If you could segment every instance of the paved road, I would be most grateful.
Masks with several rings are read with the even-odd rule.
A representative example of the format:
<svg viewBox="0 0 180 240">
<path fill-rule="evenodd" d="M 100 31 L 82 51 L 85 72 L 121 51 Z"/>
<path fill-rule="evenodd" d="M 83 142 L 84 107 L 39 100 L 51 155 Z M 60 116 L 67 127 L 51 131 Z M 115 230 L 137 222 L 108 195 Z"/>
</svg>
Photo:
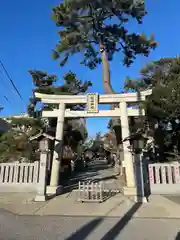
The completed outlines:
<svg viewBox="0 0 180 240">
<path fill-rule="evenodd" d="M 121 190 L 124 184 L 124 178 L 121 176 L 116 176 L 118 172 L 118 169 L 107 165 L 106 160 L 96 160 L 94 161 L 93 161 L 88 164 L 88 168 L 83 172 L 81 172 L 72 177 L 67 183 L 67 185 L 72 186 L 70 185 L 76 184 L 80 181 L 90 180 L 103 181 L 104 185 L 106 189 L 115 190 Z"/>
<path fill-rule="evenodd" d="M 122 240 L 126 239 L 127 240 L 155 240 L 153 239 L 163 240 L 180 239 L 175 237 L 180 229 L 180 219 L 168 219 L 139 219 L 117 218 L 110 218 L 74 217 L 52 216 L 16 216 L 1 209 L 0 212 L 0 240 L 46 240 L 81 240 L 85 239 L 90 240 L 116 240 L 114 239 Z"/>
</svg>

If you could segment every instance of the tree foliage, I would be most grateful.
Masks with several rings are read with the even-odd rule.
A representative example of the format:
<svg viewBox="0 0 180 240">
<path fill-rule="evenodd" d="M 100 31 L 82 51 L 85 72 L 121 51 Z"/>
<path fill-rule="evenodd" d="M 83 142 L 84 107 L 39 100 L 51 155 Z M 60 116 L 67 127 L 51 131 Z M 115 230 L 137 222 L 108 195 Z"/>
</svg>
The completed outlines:
<svg viewBox="0 0 180 240">
<path fill-rule="evenodd" d="M 178 56 L 177 58 L 163 58 L 157 61 L 152 62 L 143 68 L 140 73 L 140 79 L 134 80 L 127 78 L 125 84 L 125 88 L 134 90 L 138 91 L 143 90 L 150 88 L 153 90 L 152 95 L 148 97 L 144 104 L 146 111 L 148 128 L 153 129 L 155 141 L 162 153 L 158 155 L 162 157 L 162 161 L 166 160 L 164 153 L 167 152 L 172 154 L 177 157 L 176 153 L 180 153 L 180 107 L 180 59 Z"/>
<path fill-rule="evenodd" d="M 95 137 L 95 141 L 101 141 L 102 140 L 102 136 L 101 132 L 97 132 Z"/>
<path fill-rule="evenodd" d="M 117 152 L 117 148 L 118 148 L 116 137 L 114 133 L 115 132 L 110 131 L 108 132 L 104 135 L 104 148 L 107 150 L 111 152 Z"/>
<path fill-rule="evenodd" d="M 41 127 L 41 123 L 38 120 L 30 118 L 26 118 L 20 117 L 22 118 L 11 118 L 7 120 L 11 123 L 11 127 L 8 132 L 4 133 L 0 136 L 0 162 L 21 161 L 24 157 L 25 161 L 32 161 L 37 160 L 36 152 L 35 151 L 38 147 L 37 142 L 31 142 L 29 141 L 29 137 L 37 133 Z"/>
<path fill-rule="evenodd" d="M 31 74 L 33 82 L 36 88 L 36 89 L 33 90 L 36 92 L 49 94 L 53 94 L 60 95 L 65 94 L 76 95 L 80 93 L 86 92 L 91 85 L 92 85 L 90 81 L 85 81 L 83 82 L 77 78 L 76 74 L 70 71 L 64 75 L 62 80 L 65 83 L 57 86 L 53 85 L 58 81 L 58 79 L 56 75 L 49 75 L 49 74 L 45 72 L 39 71 L 33 70 L 35 71 L 30 70 L 29 73 Z"/>
<path fill-rule="evenodd" d="M 30 142 L 29 137 L 36 134 L 41 129 L 47 128 L 47 124 L 45 127 L 45 121 L 42 121 L 41 117 L 41 113 L 43 109 L 52 109 L 56 107 L 56 105 L 49 105 L 45 104 L 39 107 L 40 99 L 35 98 L 35 92 L 50 94 L 79 94 L 87 91 L 88 87 L 91 86 L 91 82 L 87 81 L 83 82 L 77 78 L 75 74 L 71 72 L 65 74 L 63 78 L 65 84 L 59 85 L 55 85 L 57 82 L 57 76 L 53 75 L 49 75 L 48 73 L 40 71 L 29 71 L 30 75 L 31 74 L 35 89 L 33 89 L 33 95 L 30 99 L 30 104 L 28 105 L 28 109 L 29 117 L 21 117 L 15 118 L 13 117 L 8 119 L 11 125 L 11 129 L 6 133 L 2 134 L 0 137 L 0 158 L 2 162 L 11 161 L 15 161 L 24 158 L 32 161 L 37 159 L 36 151 L 38 147 L 38 143 L 36 141 Z M 87 131 L 85 125 L 81 124 L 79 119 L 74 120 L 72 119 L 65 120 L 64 137 L 65 144 L 70 145 L 74 149 L 77 145 L 80 140 L 85 140 L 87 136 Z M 48 126 L 51 131 L 55 133 L 52 129 L 56 127 L 57 119 L 51 119 L 48 122 Z M 79 106 L 68 106 L 71 108 L 76 108 Z M 79 108 L 85 107 L 80 105 Z"/>
<path fill-rule="evenodd" d="M 93 138 L 88 138 L 84 141 L 83 145 L 83 149 L 84 151 L 91 148 L 93 146 L 94 140 Z"/>
<path fill-rule="evenodd" d="M 61 59 L 60 65 L 63 66 L 67 61 L 70 55 L 79 53 L 83 53 L 84 57 L 81 63 L 93 70 L 102 61 L 101 56 L 101 51 L 105 50 L 108 55 L 108 60 L 112 60 L 115 53 L 119 52 L 123 53 L 123 61 L 124 65 L 129 66 L 135 59 L 137 55 L 142 54 L 147 57 L 150 51 L 150 50 L 155 48 L 156 44 L 152 35 L 149 39 L 143 34 L 130 33 L 126 27 L 126 23 L 133 19 L 135 19 L 140 25 L 146 13 L 144 1 L 124 0 L 65 0 L 53 9 L 53 18 L 59 28 L 59 33 L 60 39 L 53 53 L 54 59 Z"/>
<path fill-rule="evenodd" d="M 57 76 L 53 75 L 49 75 L 48 73 L 39 71 L 32 71 L 32 70 L 28 72 L 31 74 L 34 84 L 36 88 L 33 91 L 33 95 L 30 99 L 30 104 L 28 107 L 28 111 L 30 115 L 36 117 L 41 116 L 42 110 L 45 110 L 57 108 L 57 105 L 49 104 L 42 104 L 40 109 L 37 107 L 40 100 L 35 97 L 35 92 L 47 94 L 66 95 L 76 95 L 86 93 L 88 89 L 93 84 L 88 80 L 83 82 L 83 81 L 77 78 L 76 74 L 70 71 L 63 76 L 63 84 L 58 84 L 58 80 Z M 79 141 L 87 139 L 87 131 L 84 124 L 78 119 L 65 119 L 64 134 L 64 143 L 71 146 L 73 148 L 75 148 Z M 66 108 L 75 109 L 84 109 L 85 105 L 79 105 L 67 104 Z M 49 118 L 49 129 L 56 127 L 57 119 Z"/>
<path fill-rule="evenodd" d="M 8 118 L 9 123 L 10 122 L 12 130 L 16 130 L 17 133 L 22 134 L 24 133 L 28 135 L 29 136 L 31 136 L 37 133 L 38 131 L 42 126 L 41 122 L 37 119 L 26 117 L 21 117 L 15 118 L 17 117 L 10 117 L 12 118 Z"/>
<path fill-rule="evenodd" d="M 28 107 L 28 112 L 31 116 L 38 117 L 39 115 L 39 111 L 36 107 L 38 102 L 40 100 L 36 98 L 34 94 L 36 92 L 48 94 L 65 95 L 77 95 L 81 93 L 85 93 L 92 84 L 89 80 L 83 82 L 77 78 L 76 74 L 72 72 L 71 71 L 65 74 L 62 79 L 64 84 L 58 85 L 57 84 L 58 79 L 57 76 L 53 75 L 49 75 L 48 73 L 34 70 L 34 71 L 30 70 L 29 73 L 31 74 L 33 82 L 36 88 L 34 89 L 33 90 L 33 95 L 30 99 L 30 103 Z M 49 105 L 43 105 L 44 108 L 52 108 L 56 107 L 56 106 L 48 104 Z M 77 105 L 75 106 L 70 106 L 77 108 Z M 78 106 L 78 107 L 82 107 L 83 106 Z"/>
<path fill-rule="evenodd" d="M 140 78 L 136 80 L 132 80 L 127 77 L 125 84 L 125 88 L 136 90 L 143 90 L 151 88 L 153 89 L 152 95 L 148 98 L 145 104 L 146 110 L 148 111 L 148 115 L 155 118 L 160 119 L 169 118 L 167 119 L 175 118 L 180 116 L 180 107 L 179 109 L 180 103 L 180 58 L 164 58 L 153 62 L 149 64 L 142 69 L 140 73 Z"/>
</svg>

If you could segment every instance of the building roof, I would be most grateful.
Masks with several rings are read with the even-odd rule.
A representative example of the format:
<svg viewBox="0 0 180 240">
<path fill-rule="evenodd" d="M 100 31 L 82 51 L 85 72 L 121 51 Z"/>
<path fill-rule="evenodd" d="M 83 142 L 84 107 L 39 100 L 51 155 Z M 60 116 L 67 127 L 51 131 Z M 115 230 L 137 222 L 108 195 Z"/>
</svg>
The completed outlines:
<svg viewBox="0 0 180 240">
<path fill-rule="evenodd" d="M 30 137 L 29 140 L 32 141 L 38 139 L 42 137 L 44 137 L 51 140 L 55 140 L 55 137 L 54 137 L 48 133 L 41 131 L 39 133 L 35 135 Z"/>
<path fill-rule="evenodd" d="M 21 113 L 23 114 L 15 115 L 7 116 L 1 117 L 6 120 L 6 119 L 11 118 L 20 118 L 25 117 L 23 118 L 27 118 L 30 116 L 26 113 Z"/>
</svg>

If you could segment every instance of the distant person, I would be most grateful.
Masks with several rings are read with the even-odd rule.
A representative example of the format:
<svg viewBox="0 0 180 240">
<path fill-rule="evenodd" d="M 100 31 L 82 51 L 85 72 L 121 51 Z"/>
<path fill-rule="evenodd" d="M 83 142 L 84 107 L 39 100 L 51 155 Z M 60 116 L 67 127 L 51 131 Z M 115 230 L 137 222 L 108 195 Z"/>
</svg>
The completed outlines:
<svg viewBox="0 0 180 240">
<path fill-rule="evenodd" d="M 112 166 L 114 167 L 116 163 L 116 154 L 113 154 L 112 157 Z"/>
<path fill-rule="evenodd" d="M 120 175 L 122 176 L 124 173 L 125 165 L 125 161 L 123 160 L 120 165 Z"/>
</svg>

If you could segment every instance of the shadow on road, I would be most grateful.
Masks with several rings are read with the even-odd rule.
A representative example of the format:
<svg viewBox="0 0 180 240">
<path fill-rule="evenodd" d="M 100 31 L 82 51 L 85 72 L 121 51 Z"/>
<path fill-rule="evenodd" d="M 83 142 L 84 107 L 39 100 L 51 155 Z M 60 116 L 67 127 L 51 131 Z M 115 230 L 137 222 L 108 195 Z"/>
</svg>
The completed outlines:
<svg viewBox="0 0 180 240">
<path fill-rule="evenodd" d="M 111 239 L 112 240 L 116 239 L 116 238 L 129 222 L 138 209 L 141 207 L 142 203 L 135 203 L 127 213 L 107 232 L 101 239 L 102 240 L 107 240 Z M 74 240 L 85 239 L 94 229 L 98 227 L 99 224 L 103 221 L 105 217 L 100 217 L 91 221 L 87 224 L 85 225 L 70 236 L 71 237 L 66 238 L 66 240 Z"/>
<path fill-rule="evenodd" d="M 101 239 L 102 240 L 107 240 L 111 239 L 112 240 L 116 239 L 116 238 L 124 228 L 129 222 L 138 209 L 141 207 L 142 203 L 135 203 L 127 213 L 116 223 L 116 225 L 111 228 Z"/>
<path fill-rule="evenodd" d="M 180 231 L 179 231 L 176 236 L 175 240 L 180 240 Z"/>
<path fill-rule="evenodd" d="M 98 225 L 102 222 L 103 218 L 102 217 L 98 217 L 100 218 L 97 218 L 91 221 L 81 228 L 71 235 L 70 237 L 66 238 L 66 240 L 76 240 L 85 239 Z"/>
</svg>

